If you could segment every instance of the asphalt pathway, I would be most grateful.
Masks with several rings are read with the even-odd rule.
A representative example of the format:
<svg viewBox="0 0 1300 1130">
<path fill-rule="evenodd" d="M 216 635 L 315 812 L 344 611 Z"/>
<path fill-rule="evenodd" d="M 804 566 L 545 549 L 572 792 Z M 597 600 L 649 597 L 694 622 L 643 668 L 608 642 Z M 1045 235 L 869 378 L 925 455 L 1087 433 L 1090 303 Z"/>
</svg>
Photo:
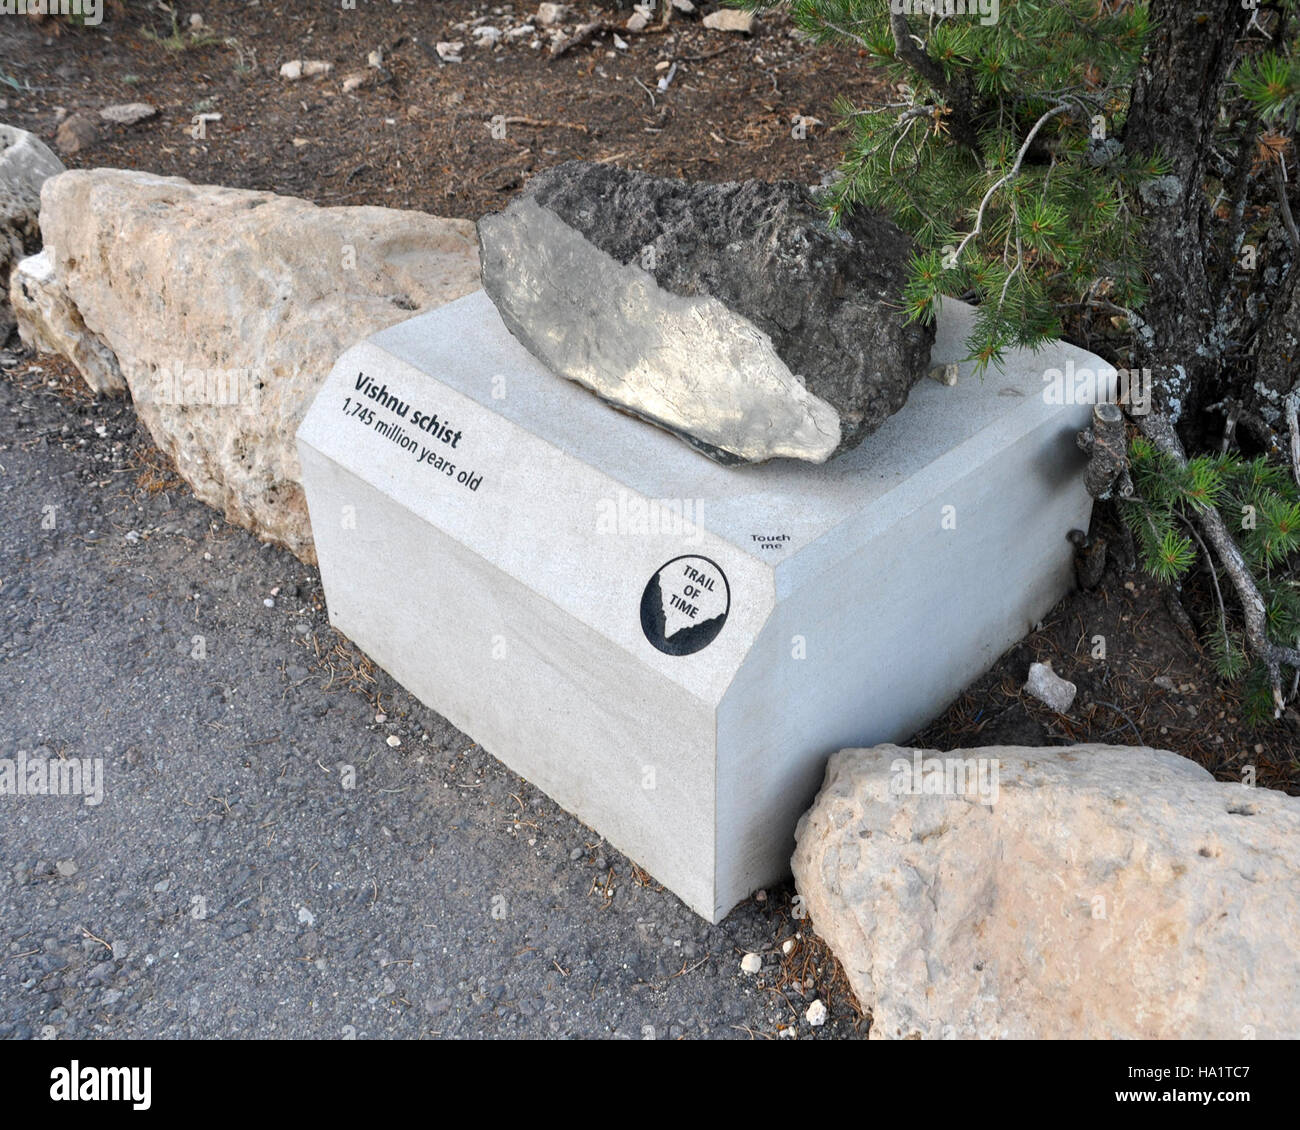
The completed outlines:
<svg viewBox="0 0 1300 1130">
<path fill-rule="evenodd" d="M 83 758 L 89 792 L 98 766 L 102 796 L 0 795 L 0 1038 L 297 1037 L 775 1038 L 784 1025 L 800 1038 L 860 1035 L 847 1008 L 832 1000 L 829 1024 L 812 1030 L 804 1014 L 819 987 L 780 975 L 780 945 L 796 933 L 788 889 L 745 904 L 712 928 L 584 827 L 377 671 L 328 626 L 317 571 L 245 534 L 179 487 L 150 490 L 138 467 L 151 447 L 128 402 L 75 394 L 48 357 L 33 364 L 0 354 L 0 759 L 48 766 Z M 765 954 L 765 971 L 755 978 L 739 970 L 746 951 Z"/>
</svg>

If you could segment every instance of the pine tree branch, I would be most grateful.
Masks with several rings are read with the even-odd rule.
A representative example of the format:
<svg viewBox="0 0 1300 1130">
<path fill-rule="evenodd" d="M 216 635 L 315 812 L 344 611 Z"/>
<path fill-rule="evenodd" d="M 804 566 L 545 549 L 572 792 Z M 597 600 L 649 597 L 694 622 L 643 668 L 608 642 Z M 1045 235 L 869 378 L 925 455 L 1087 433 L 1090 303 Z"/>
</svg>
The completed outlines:
<svg viewBox="0 0 1300 1130">
<path fill-rule="evenodd" d="M 1010 183 L 1019 173 L 1026 155 L 1035 137 L 1044 124 L 1051 118 L 1070 109 L 1071 103 L 1061 102 L 1042 115 L 1032 127 L 1018 152 L 1013 166 L 1006 174 L 991 185 L 982 199 L 978 209 L 974 228 L 960 243 L 953 256 L 953 261 L 957 261 L 966 247 L 982 230 L 985 213 L 991 199 L 998 189 Z"/>
<path fill-rule="evenodd" d="M 1231 582 L 1241 604 L 1249 650 L 1266 667 L 1272 692 L 1276 717 L 1280 717 L 1287 697 L 1283 694 L 1281 669 L 1284 665 L 1300 672 L 1300 650 L 1275 644 L 1268 638 L 1266 607 L 1250 568 L 1216 507 L 1211 505 L 1197 510 L 1197 520 Z M 1142 433 L 1160 451 L 1180 466 L 1187 466 L 1187 457 L 1170 420 L 1163 412 L 1154 412 L 1134 419 Z"/>
<path fill-rule="evenodd" d="M 969 91 L 959 91 L 949 80 L 942 66 L 912 37 L 905 13 L 890 11 L 889 24 L 894 44 L 895 57 L 906 65 L 938 92 L 951 111 L 950 129 L 953 137 L 971 151 L 978 151 L 978 133 L 974 124 L 976 109 L 971 103 Z M 841 34 L 848 34 L 833 25 L 828 25 Z"/>
<path fill-rule="evenodd" d="M 889 20 L 891 33 L 894 41 L 896 56 L 910 67 L 935 89 L 947 97 L 949 84 L 941 65 L 916 43 L 912 38 L 905 13 L 891 11 Z"/>
</svg>

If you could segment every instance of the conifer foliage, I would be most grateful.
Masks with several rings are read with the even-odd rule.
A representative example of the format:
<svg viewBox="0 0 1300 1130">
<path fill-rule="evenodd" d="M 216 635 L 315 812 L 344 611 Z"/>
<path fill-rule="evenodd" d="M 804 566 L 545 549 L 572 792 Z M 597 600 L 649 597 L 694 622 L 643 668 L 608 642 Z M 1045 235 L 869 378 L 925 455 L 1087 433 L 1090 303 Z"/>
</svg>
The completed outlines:
<svg viewBox="0 0 1300 1130">
<path fill-rule="evenodd" d="M 840 174 L 825 196 L 831 224 L 858 206 L 883 211 L 913 236 L 915 250 L 902 303 L 907 319 L 931 320 L 940 295 L 960 296 L 978 307 L 968 349 L 979 370 L 1000 361 L 1008 347 L 1033 347 L 1055 336 L 1080 341 L 1118 366 L 1151 366 L 1157 411 L 1144 417 L 1130 409 L 1129 475 L 1135 493 L 1114 499 L 1146 570 L 1175 585 L 1200 561 L 1213 585 L 1218 613 L 1205 642 L 1224 677 L 1250 677 L 1260 714 L 1279 714 L 1300 680 L 1300 603 L 1293 567 L 1300 550 L 1300 228 L 1299 158 L 1294 145 L 1300 102 L 1300 0 L 835 0 L 733 0 L 744 8 L 786 8 L 797 28 L 812 40 L 856 51 L 887 77 L 886 93 L 868 105 L 841 98 L 838 108 L 845 148 Z"/>
</svg>

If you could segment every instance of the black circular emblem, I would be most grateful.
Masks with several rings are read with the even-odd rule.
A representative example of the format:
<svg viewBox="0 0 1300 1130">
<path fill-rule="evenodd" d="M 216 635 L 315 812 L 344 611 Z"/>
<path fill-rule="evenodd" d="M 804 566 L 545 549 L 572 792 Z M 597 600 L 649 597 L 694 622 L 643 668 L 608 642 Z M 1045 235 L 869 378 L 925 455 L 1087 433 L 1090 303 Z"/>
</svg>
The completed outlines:
<svg viewBox="0 0 1300 1130">
<path fill-rule="evenodd" d="M 662 653 L 677 656 L 690 655 L 708 646 L 719 634 L 727 618 L 730 604 L 729 584 L 721 568 L 709 558 L 693 555 L 685 555 L 670 560 L 652 575 L 643 592 L 640 608 L 641 625 L 648 641 Z"/>
</svg>

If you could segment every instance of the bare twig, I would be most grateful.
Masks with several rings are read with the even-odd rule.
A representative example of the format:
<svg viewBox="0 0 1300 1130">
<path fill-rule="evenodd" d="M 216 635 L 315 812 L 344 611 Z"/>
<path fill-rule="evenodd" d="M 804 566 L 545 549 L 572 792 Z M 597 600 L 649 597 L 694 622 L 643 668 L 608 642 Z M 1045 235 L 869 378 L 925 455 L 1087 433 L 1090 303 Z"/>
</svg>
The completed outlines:
<svg viewBox="0 0 1300 1130">
<path fill-rule="evenodd" d="M 521 116 L 508 116 L 500 120 L 507 125 L 519 125 L 537 128 L 561 128 L 574 130 L 584 133 L 589 133 L 588 127 L 584 124 L 547 119 L 537 119 Z"/>
<path fill-rule="evenodd" d="M 1197 529 L 1194 523 L 1184 518 L 1184 523 L 1200 547 L 1208 568 L 1212 582 L 1219 614 L 1220 630 L 1224 641 L 1225 655 L 1231 651 L 1231 641 L 1228 631 L 1226 620 L 1226 610 L 1213 557 Z"/>
<path fill-rule="evenodd" d="M 1281 216 L 1294 250 L 1300 251 L 1300 235 L 1293 217 L 1286 189 L 1286 178 L 1283 172 L 1281 162 L 1274 163 L 1274 182 L 1279 202 Z"/>
<path fill-rule="evenodd" d="M 998 189 L 1010 183 L 1018 175 L 1026 155 L 1035 137 L 1044 124 L 1053 117 L 1070 109 L 1070 104 L 1062 102 L 1042 115 L 1030 130 L 1018 153 L 1012 168 L 990 186 L 979 205 L 974 228 L 962 241 L 957 248 L 953 257 L 958 260 L 966 247 L 982 230 L 985 212 L 991 199 Z"/>
<path fill-rule="evenodd" d="M 1300 407 L 1300 389 L 1294 389 L 1285 397 L 1283 406 L 1289 434 L 1289 445 L 1292 473 L 1298 485 L 1300 485 L 1300 422 L 1297 418 Z"/>
<path fill-rule="evenodd" d="M 96 942 L 112 952 L 112 945 L 104 939 L 89 931 L 83 924 L 80 928 L 85 938 Z"/>
</svg>

